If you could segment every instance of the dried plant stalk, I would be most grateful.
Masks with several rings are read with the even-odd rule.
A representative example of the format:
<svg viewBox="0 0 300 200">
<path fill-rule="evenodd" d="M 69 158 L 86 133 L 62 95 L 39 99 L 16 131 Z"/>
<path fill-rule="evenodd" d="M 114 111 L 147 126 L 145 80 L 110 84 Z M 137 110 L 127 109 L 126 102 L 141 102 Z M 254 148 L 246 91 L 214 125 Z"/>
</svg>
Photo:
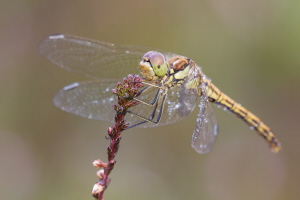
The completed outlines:
<svg viewBox="0 0 300 200">
<path fill-rule="evenodd" d="M 139 88 L 143 87 L 142 81 L 141 77 L 137 75 L 133 75 L 129 74 L 128 76 L 124 78 L 122 82 L 117 83 L 117 88 L 112 90 L 114 95 L 115 93 L 118 97 L 118 105 L 113 103 L 113 108 L 116 112 L 115 119 L 115 125 L 107 130 L 110 142 L 109 146 L 107 147 L 107 151 L 108 159 L 107 163 L 103 162 L 100 160 L 96 160 L 92 163 L 96 168 L 101 169 L 97 173 L 99 180 L 94 186 L 92 192 L 93 196 L 99 200 L 103 200 L 104 192 L 108 185 L 110 181 L 109 175 L 113 169 L 116 162 L 115 157 L 118 151 L 121 138 L 121 134 L 129 125 L 124 119 L 128 109 L 133 106 L 135 106 L 140 103 L 132 98 L 138 93 Z"/>
</svg>

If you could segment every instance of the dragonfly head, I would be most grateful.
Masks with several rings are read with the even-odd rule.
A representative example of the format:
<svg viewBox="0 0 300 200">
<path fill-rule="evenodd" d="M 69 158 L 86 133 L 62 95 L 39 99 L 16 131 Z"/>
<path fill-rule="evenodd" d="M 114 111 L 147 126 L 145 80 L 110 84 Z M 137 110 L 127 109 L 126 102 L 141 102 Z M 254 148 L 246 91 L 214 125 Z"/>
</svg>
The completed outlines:
<svg viewBox="0 0 300 200">
<path fill-rule="evenodd" d="M 155 81 L 167 74 L 168 69 L 168 65 L 166 60 L 163 54 L 160 53 L 155 51 L 149 51 L 144 55 L 139 67 L 140 69 L 140 71 L 146 80 L 151 81 Z"/>
</svg>

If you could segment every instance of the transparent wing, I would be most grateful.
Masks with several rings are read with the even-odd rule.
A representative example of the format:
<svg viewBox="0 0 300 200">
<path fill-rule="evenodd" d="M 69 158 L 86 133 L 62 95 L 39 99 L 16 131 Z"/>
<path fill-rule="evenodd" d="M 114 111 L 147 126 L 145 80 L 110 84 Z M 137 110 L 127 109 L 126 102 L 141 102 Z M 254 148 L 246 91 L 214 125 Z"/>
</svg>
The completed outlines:
<svg viewBox="0 0 300 200">
<path fill-rule="evenodd" d="M 117 80 L 96 80 L 98 81 L 82 82 L 76 82 L 62 88 L 55 96 L 53 101 L 55 105 L 63 110 L 86 118 L 99 120 L 114 123 L 115 115 L 116 113 L 112 107 L 113 103 L 117 103 L 117 96 L 112 93 L 112 89 L 116 88 Z M 133 115 L 127 114 L 125 120 L 132 125 L 141 122 L 141 118 L 137 117 Z M 143 124 L 143 127 L 151 127 L 151 124 Z M 142 108 L 145 105 L 141 105 Z"/>
<path fill-rule="evenodd" d="M 76 82 L 65 87 L 60 90 L 55 96 L 53 100 L 55 105 L 65 111 L 84 117 L 91 119 L 101 120 L 102 121 L 113 122 L 114 120 L 115 111 L 113 110 L 112 105 L 117 100 L 116 95 L 112 95 L 112 89 L 116 88 L 117 80 L 112 80 L 108 81 L 100 80 L 101 81 L 81 82 Z"/>
<path fill-rule="evenodd" d="M 132 108 L 131 111 L 145 118 L 158 123 L 154 124 L 149 122 L 145 124 L 139 125 L 142 127 L 150 127 L 167 125 L 171 124 L 176 123 L 188 116 L 194 109 L 195 105 L 196 105 L 197 95 L 196 91 L 192 89 L 187 89 L 182 86 L 180 87 L 176 87 L 168 89 L 168 91 L 165 96 L 160 96 L 164 89 L 159 89 L 155 87 L 151 87 L 147 92 L 143 93 L 139 99 L 149 103 L 154 101 L 152 99 L 157 99 L 155 105 L 151 106 L 141 103 L 141 104 Z"/>
<path fill-rule="evenodd" d="M 191 145 L 192 147 L 196 152 L 204 154 L 209 152 L 211 149 L 218 133 L 218 126 L 217 121 L 215 115 L 206 95 L 205 96 L 205 92 L 203 92 L 199 106 L 199 112 L 197 118 L 197 123 L 192 136 Z M 202 91 L 205 91 L 204 87 Z"/>
<path fill-rule="evenodd" d="M 57 93 L 54 98 L 54 104 L 63 110 L 86 118 L 110 122 L 114 123 L 115 112 L 112 107 L 112 104 L 117 102 L 116 95 L 113 95 L 111 90 L 115 88 L 118 80 L 95 80 L 97 81 L 83 82 L 76 82 L 67 86 L 66 86 Z M 166 125 L 178 122 L 187 116 L 194 109 L 197 96 L 193 94 L 188 90 L 183 90 L 179 88 L 174 88 L 168 92 L 160 123 L 154 124 L 149 122 L 141 124 L 145 120 L 132 114 L 127 114 L 125 120 L 132 125 L 140 123 L 138 127 L 146 128 Z M 154 111 L 154 106 L 150 106 L 142 103 L 129 109 L 129 110 L 145 118 L 150 118 L 150 117 Z M 157 91 L 158 91 L 157 87 L 152 87 L 142 96 L 142 100 L 149 102 L 156 98 Z M 178 102 L 179 98 L 182 102 Z"/>
<path fill-rule="evenodd" d="M 130 74 L 139 74 L 138 66 L 144 54 L 149 51 L 156 49 L 150 48 L 126 45 L 120 45 L 87 39 L 75 36 L 62 34 L 58 34 L 56 35 L 52 35 L 42 41 L 39 47 L 40 53 L 55 64 L 69 71 L 75 72 L 89 77 L 98 79 L 102 78 L 103 79 L 122 78 Z M 159 50 L 157 50 L 169 57 L 175 55 Z"/>
<path fill-rule="evenodd" d="M 180 87 L 170 88 L 168 92 L 168 94 L 165 105 L 162 118 L 160 122 L 160 123 L 164 124 L 169 123 L 167 124 L 174 123 L 175 123 L 185 118 L 186 117 L 194 110 L 196 103 L 198 97 L 197 92 L 195 89 L 188 89 L 184 87 L 183 83 Z"/>
</svg>

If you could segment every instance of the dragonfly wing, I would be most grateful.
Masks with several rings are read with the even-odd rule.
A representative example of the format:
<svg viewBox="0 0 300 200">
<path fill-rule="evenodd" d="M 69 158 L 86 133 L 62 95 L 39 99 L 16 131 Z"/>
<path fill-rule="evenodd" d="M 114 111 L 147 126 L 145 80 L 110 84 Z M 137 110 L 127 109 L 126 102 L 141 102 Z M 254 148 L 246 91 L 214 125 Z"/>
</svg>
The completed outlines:
<svg viewBox="0 0 300 200">
<path fill-rule="evenodd" d="M 65 87 L 58 92 L 55 96 L 53 101 L 55 105 L 63 110 L 86 118 L 93 119 L 110 122 L 114 122 L 114 118 L 115 112 L 112 107 L 112 103 L 116 102 L 116 95 L 113 95 L 111 90 L 116 87 L 117 80 L 113 80 L 109 81 L 100 81 L 80 82 L 76 82 Z"/>
<path fill-rule="evenodd" d="M 202 97 L 199 107 L 200 107 L 197 119 L 197 123 L 194 132 L 192 136 L 191 145 L 192 147 L 196 152 L 204 154 L 209 152 L 211 149 L 214 143 L 216 137 L 218 133 L 218 126 L 216 118 L 212 108 L 206 97 Z"/>
<path fill-rule="evenodd" d="M 166 100 L 161 120 L 160 119 L 160 124 L 163 125 L 171 124 L 176 123 L 181 120 L 188 116 L 194 109 L 196 104 L 197 96 L 196 90 L 192 89 L 186 89 L 183 84 L 179 87 L 174 87 L 169 89 Z"/>
<path fill-rule="evenodd" d="M 157 109 L 154 104 L 154 106 L 139 105 L 134 107 L 133 109 L 136 110 L 136 113 L 140 113 L 143 117 L 148 118 L 153 114 L 153 111 L 155 111 L 154 116 L 155 116 L 153 120 L 156 120 L 161 113 L 160 121 L 156 124 L 151 125 L 154 126 L 162 126 L 171 124 L 176 123 L 180 121 L 189 115 L 193 110 L 196 104 L 197 96 L 195 90 L 189 90 L 182 87 L 177 87 L 169 88 L 167 92 L 165 97 L 157 97 Z M 156 98 L 158 89 L 153 86 L 149 91 L 142 95 L 143 100 L 148 98 L 147 103 Z M 146 123 L 145 126 L 150 127 Z M 163 107 L 161 107 L 161 104 L 164 104 Z M 161 92 L 164 90 L 158 90 Z M 162 114 L 160 109 L 160 108 L 162 109 Z M 145 125 L 141 125 L 142 127 Z"/>
<path fill-rule="evenodd" d="M 115 115 L 116 113 L 112 107 L 112 103 L 117 103 L 117 96 L 114 94 L 112 94 L 112 89 L 116 88 L 118 80 L 95 80 L 97 81 L 81 82 L 76 82 L 62 88 L 55 96 L 53 101 L 56 106 L 65 111 L 71 113 L 87 118 L 92 119 L 114 123 Z M 136 127 L 147 128 L 157 126 L 161 124 L 146 123 L 140 123 L 144 121 L 142 118 L 141 118 L 127 112 L 125 119 L 129 124 L 131 126 L 137 124 L 142 124 Z M 129 109 L 133 112 L 145 117 L 146 115 L 148 118 L 153 111 L 153 107 L 142 103 Z M 157 92 L 157 87 L 151 90 L 144 96 L 147 98 L 154 97 Z M 160 125 L 166 125 L 165 123 Z"/>
<path fill-rule="evenodd" d="M 129 74 L 138 74 L 138 66 L 144 54 L 149 51 L 156 50 L 152 48 L 124 45 L 120 45 L 97 41 L 70 35 L 60 34 L 52 35 L 42 41 L 39 47 L 40 53 L 55 64 L 69 71 L 75 72 L 92 78 L 101 79 L 123 78 Z M 168 56 L 172 56 L 173 54 L 157 50 Z"/>
</svg>

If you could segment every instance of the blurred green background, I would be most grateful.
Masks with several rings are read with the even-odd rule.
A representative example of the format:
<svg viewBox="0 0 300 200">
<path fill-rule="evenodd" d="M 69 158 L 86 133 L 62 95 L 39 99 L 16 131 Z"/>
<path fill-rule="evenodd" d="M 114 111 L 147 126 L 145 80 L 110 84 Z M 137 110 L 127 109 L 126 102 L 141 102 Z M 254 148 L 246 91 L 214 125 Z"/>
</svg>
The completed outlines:
<svg viewBox="0 0 300 200">
<path fill-rule="evenodd" d="M 248 1 L 226 0 L 222 1 L 170 0 L 157 0 L 147 1 L 139 0 L 117 1 L 99 0 L 75 1 L 71 0 L 15 1 L 0 1 L 0 59 L 1 63 L 0 72 L 0 198 L 30 200 L 91 199 L 91 189 L 97 179 L 92 164 L 93 160 L 99 158 L 106 160 L 106 148 L 108 142 L 105 138 L 108 123 L 85 119 L 62 111 L 52 104 L 53 95 L 62 87 L 75 81 L 87 79 L 63 70 L 43 58 L 37 51 L 39 42 L 50 34 L 57 33 L 65 33 L 108 42 L 154 47 L 187 56 L 194 60 L 221 90 L 259 116 L 268 125 L 272 128 L 282 143 L 283 151 L 278 154 L 272 154 L 265 141 L 234 116 L 214 107 L 220 126 L 219 135 L 212 151 L 206 155 L 198 155 L 189 145 L 196 119 L 196 111 L 186 119 L 175 125 L 149 129 L 133 129 L 125 132 L 117 158 L 117 163 L 111 175 L 112 181 L 105 195 L 105 199 L 158 199 L 261 200 L 300 199 L 300 193 L 299 107 L 300 61 L 300 1 L 256 0 Z"/>
</svg>

